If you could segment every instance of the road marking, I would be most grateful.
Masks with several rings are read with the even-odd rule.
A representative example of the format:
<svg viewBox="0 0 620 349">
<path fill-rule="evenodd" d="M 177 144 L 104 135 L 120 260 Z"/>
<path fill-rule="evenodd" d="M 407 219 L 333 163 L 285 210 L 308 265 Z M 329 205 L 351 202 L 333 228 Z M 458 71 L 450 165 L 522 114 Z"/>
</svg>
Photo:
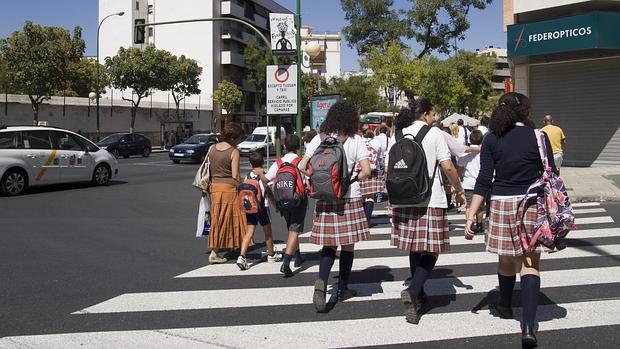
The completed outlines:
<svg viewBox="0 0 620 349">
<path fill-rule="evenodd" d="M 38 181 L 42 180 L 45 174 L 47 169 L 52 163 L 55 158 L 57 153 L 57 149 L 52 149 L 52 150 L 45 163 L 42 167 L 42 168 L 34 180 Z"/>
<path fill-rule="evenodd" d="M 569 247 L 559 253 L 543 254 L 542 259 L 552 259 L 575 258 L 606 256 L 613 256 L 620 255 L 620 244 L 613 244 L 609 245 L 574 247 Z M 446 253 L 441 255 L 437 263 L 438 266 L 458 265 L 466 265 L 497 262 L 497 255 L 486 252 L 468 252 L 466 253 Z M 354 272 L 367 269 L 384 269 L 409 268 L 409 256 L 393 256 L 389 257 L 356 258 L 353 267 Z M 239 268 L 233 263 L 216 265 L 208 265 L 176 276 L 176 278 L 200 278 L 230 276 L 240 276 Z M 254 265 L 248 270 L 243 272 L 244 275 L 279 275 L 280 264 L 276 263 L 259 263 Z M 319 268 L 317 260 L 307 260 L 302 267 L 302 273 L 317 273 Z M 339 267 L 338 262 L 333 266 L 332 271 L 338 271 Z"/>
<path fill-rule="evenodd" d="M 585 209 L 573 209 L 575 215 L 576 214 L 585 214 L 598 213 L 602 213 L 606 212 L 606 208 L 587 208 Z M 453 215 L 448 215 L 448 220 L 450 221 L 465 220 L 465 214 L 457 214 Z M 388 210 L 377 210 L 373 211 L 373 216 L 385 216 L 389 215 Z"/>
<path fill-rule="evenodd" d="M 303 343 L 304 348 L 344 347 L 382 345 L 511 334 L 521 333 L 518 320 L 501 320 L 490 315 L 489 310 L 482 310 L 476 313 L 470 311 L 427 314 L 423 315 L 419 325 L 412 325 L 406 322 L 402 316 L 359 319 L 234 326 L 146 330 L 92 332 L 11 337 L 0 338 L 0 346 L 48 348 L 71 348 L 118 347 L 120 342 L 126 348 L 146 347 L 153 348 L 201 348 L 210 347 L 243 348 L 256 347 L 258 342 L 262 346 L 288 346 L 292 337 L 298 343 Z M 539 321 L 539 332 L 545 331 L 616 325 L 620 325 L 620 299 L 610 299 L 538 306 L 537 314 L 538 319 L 553 319 L 553 321 Z M 515 308 L 515 319 L 521 318 L 521 308 Z"/>
</svg>

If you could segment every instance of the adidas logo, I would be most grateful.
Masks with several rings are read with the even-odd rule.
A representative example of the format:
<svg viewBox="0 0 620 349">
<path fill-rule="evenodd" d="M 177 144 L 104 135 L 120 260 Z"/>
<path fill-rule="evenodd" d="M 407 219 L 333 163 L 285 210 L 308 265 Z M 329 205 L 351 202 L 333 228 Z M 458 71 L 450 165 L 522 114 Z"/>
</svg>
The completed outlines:
<svg viewBox="0 0 620 349">
<path fill-rule="evenodd" d="M 408 167 L 405 162 L 404 159 L 401 159 L 401 160 L 396 163 L 395 162 L 394 169 L 404 169 L 408 168 Z"/>
</svg>

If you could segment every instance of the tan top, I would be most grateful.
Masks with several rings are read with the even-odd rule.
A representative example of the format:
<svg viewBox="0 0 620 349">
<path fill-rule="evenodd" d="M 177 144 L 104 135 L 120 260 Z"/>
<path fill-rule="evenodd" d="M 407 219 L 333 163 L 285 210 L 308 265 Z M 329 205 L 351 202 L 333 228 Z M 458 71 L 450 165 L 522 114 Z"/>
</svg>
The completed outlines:
<svg viewBox="0 0 620 349">
<path fill-rule="evenodd" d="M 216 146 L 214 145 L 209 153 L 209 163 L 212 181 L 212 182 L 217 183 L 225 183 L 237 186 L 237 183 L 232 176 L 232 161 L 231 156 L 234 149 L 237 149 L 231 146 L 231 147 L 225 150 L 218 150 Z"/>
</svg>

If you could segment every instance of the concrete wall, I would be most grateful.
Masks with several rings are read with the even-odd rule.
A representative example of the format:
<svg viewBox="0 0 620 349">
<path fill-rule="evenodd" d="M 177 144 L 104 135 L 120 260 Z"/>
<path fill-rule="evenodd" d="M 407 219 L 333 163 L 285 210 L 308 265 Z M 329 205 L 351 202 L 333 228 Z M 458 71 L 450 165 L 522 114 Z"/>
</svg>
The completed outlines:
<svg viewBox="0 0 620 349">
<path fill-rule="evenodd" d="M 41 104 L 39 114 L 39 121 L 46 121 L 48 125 L 60 127 L 75 131 L 81 130 L 83 134 L 92 139 L 96 133 L 96 108 L 94 103 L 89 104 L 88 98 L 66 98 L 64 105 L 64 116 L 63 112 L 63 97 L 52 97 L 52 99 Z M 175 116 L 174 103 L 171 103 L 169 110 L 167 103 L 153 103 L 151 108 L 150 100 L 144 100 L 138 110 L 135 123 L 135 132 L 142 133 L 150 138 L 154 146 L 159 146 L 162 123 L 165 130 L 176 130 L 179 125 L 176 121 Z M 117 132 L 128 132 L 130 124 L 131 106 L 128 102 L 115 100 L 111 107 L 110 100 L 100 100 L 100 126 L 101 134 L 105 135 Z M 31 105 L 27 96 L 17 95 L 7 95 L 8 103 L 5 103 L 5 95 L 0 95 L 0 125 L 31 125 L 33 121 L 33 114 Z M 185 103 L 185 122 L 192 123 L 194 133 L 215 129 L 212 123 L 213 113 L 209 110 L 198 110 L 197 105 Z M 183 104 L 181 104 L 181 113 L 183 113 Z"/>
</svg>

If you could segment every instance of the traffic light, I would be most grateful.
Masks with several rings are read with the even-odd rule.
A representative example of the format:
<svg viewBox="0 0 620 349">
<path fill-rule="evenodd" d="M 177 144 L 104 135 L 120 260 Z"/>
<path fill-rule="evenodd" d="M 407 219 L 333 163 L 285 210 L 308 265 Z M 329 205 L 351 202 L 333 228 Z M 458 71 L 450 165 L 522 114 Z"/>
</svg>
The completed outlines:
<svg viewBox="0 0 620 349">
<path fill-rule="evenodd" d="M 145 26 L 142 26 L 146 23 L 145 19 L 135 19 L 134 24 L 134 44 L 144 44 L 145 42 Z"/>
</svg>

